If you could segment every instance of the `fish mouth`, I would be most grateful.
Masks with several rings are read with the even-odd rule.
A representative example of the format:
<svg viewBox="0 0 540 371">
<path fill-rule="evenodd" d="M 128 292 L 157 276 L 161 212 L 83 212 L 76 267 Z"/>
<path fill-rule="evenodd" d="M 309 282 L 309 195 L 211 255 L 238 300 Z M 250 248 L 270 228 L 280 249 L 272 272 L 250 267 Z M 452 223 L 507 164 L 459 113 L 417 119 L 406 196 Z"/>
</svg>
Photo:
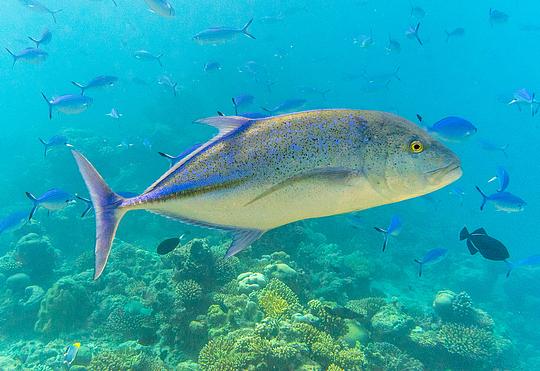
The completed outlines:
<svg viewBox="0 0 540 371">
<path fill-rule="evenodd" d="M 453 161 L 446 165 L 427 172 L 425 173 L 427 178 L 429 182 L 433 184 L 440 183 L 448 184 L 460 178 L 463 172 L 462 171 L 460 162 Z"/>
</svg>

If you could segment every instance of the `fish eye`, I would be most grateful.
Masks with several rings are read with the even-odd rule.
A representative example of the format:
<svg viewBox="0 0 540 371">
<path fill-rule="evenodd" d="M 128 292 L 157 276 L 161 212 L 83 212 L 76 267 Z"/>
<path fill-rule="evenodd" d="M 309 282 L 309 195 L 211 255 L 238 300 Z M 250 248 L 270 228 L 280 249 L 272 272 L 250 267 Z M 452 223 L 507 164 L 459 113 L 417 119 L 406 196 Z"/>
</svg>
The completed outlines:
<svg viewBox="0 0 540 371">
<path fill-rule="evenodd" d="M 417 154 L 423 152 L 424 148 L 424 146 L 422 142 L 418 140 L 412 140 L 409 146 L 411 152 Z"/>
</svg>

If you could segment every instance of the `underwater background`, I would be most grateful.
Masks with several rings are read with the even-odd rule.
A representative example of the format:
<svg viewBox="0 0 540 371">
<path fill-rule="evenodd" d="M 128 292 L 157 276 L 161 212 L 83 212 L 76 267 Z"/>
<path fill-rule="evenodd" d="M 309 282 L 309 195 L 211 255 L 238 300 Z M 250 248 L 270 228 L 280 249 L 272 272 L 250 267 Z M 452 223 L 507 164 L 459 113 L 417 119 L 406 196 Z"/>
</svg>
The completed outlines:
<svg viewBox="0 0 540 371">
<path fill-rule="evenodd" d="M 540 368 L 540 307 L 538 224 L 540 217 L 538 146 L 540 134 L 534 90 L 540 87 L 538 2 L 403 1 L 347 0 L 340 1 L 124 0 L 4 0 L 0 6 L 0 44 L 16 54 L 35 44 L 31 41 L 48 29 L 53 38 L 39 47 L 49 55 L 14 59 L 6 51 L 0 61 L 2 132 L 0 139 L 0 370 L 297 370 L 531 370 Z M 465 140 L 444 142 L 461 158 L 464 176 L 456 183 L 426 196 L 353 214 L 297 222 L 268 232 L 248 250 L 230 258 L 223 258 L 232 238 L 227 233 L 183 224 L 144 212 L 131 213 L 121 224 L 104 275 L 93 281 L 95 225 L 92 211 L 81 217 L 87 205 L 74 196 L 89 197 L 66 142 L 86 154 L 114 190 L 138 194 L 168 169 L 170 163 L 157 152 L 175 155 L 215 135 L 215 129 L 193 122 L 203 117 L 236 114 L 231 98 L 242 96 L 249 101 L 237 110 L 270 114 L 264 110 L 295 99 L 294 111 L 321 108 L 348 108 L 389 111 L 426 127 L 447 116 L 461 116 L 473 123 L 477 131 Z M 45 99 L 81 92 L 71 81 L 85 83 L 102 74 L 119 78 L 111 87 L 84 92 L 94 101 L 80 113 L 67 115 L 54 109 L 50 120 Z M 507 263 L 472 255 L 458 234 L 465 225 L 471 231 L 482 228 L 505 245 L 511 255 Z M 490 200 L 481 212 L 482 198 L 474 186 L 494 195 L 498 182 L 488 182 L 502 165 L 511 177 L 509 189 L 528 203 L 517 212 L 497 211 Z M 39 196 L 51 189 L 62 189 L 75 200 L 51 212 L 40 206 L 30 222 L 28 216 L 33 205 L 24 192 Z M 240 28 L 253 18 L 249 31 L 256 39 L 240 34 L 227 42 L 201 43 L 193 37 L 213 25 Z M 390 237 L 386 251 L 381 252 L 382 236 L 373 227 L 385 227 L 395 214 L 404 223 L 400 235 Z M 443 262 L 424 266 L 420 278 L 417 260 L 436 247 L 448 250 Z M 161 240 L 182 236 L 180 246 L 162 256 L 155 251 Z M 42 143 L 57 134 L 67 138 L 45 150 Z M 405 32 L 419 23 L 418 40 Z"/>
</svg>

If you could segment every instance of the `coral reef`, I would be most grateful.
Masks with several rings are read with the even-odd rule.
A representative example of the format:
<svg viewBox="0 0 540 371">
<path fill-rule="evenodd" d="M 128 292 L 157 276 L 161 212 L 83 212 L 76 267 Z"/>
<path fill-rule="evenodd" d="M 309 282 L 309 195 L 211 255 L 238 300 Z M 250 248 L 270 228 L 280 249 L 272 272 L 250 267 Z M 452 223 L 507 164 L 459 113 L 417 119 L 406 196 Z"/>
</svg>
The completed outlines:
<svg viewBox="0 0 540 371">
<path fill-rule="evenodd" d="M 75 280 L 66 277 L 59 280 L 47 291 L 39 309 L 38 318 L 35 324 L 35 331 L 48 334 L 55 334 L 72 330 L 83 324 L 92 310 L 90 299 L 85 288 L 79 285 Z"/>
</svg>

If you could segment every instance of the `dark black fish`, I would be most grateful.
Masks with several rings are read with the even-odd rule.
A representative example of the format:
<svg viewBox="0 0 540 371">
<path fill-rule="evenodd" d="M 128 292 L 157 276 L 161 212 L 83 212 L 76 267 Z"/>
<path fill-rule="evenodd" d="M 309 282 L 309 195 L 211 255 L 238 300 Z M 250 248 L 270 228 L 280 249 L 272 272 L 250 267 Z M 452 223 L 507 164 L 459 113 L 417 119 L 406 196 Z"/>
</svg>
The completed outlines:
<svg viewBox="0 0 540 371">
<path fill-rule="evenodd" d="M 157 246 L 156 252 L 160 255 L 164 255 L 169 253 L 175 249 L 179 244 L 180 242 L 180 238 L 176 237 L 172 238 L 170 238 L 163 241 Z"/>
<path fill-rule="evenodd" d="M 352 310 L 342 306 L 338 306 L 332 307 L 328 306 L 324 306 L 323 309 L 329 314 L 345 319 L 362 319 L 365 317 L 364 316 Z"/>
<path fill-rule="evenodd" d="M 471 255 L 473 255 L 479 252 L 485 259 L 497 261 L 506 261 L 510 256 L 506 247 L 499 241 L 488 235 L 484 228 L 479 228 L 471 233 L 470 234 L 465 226 L 460 233 L 460 240 L 467 240 L 467 246 Z"/>
</svg>

